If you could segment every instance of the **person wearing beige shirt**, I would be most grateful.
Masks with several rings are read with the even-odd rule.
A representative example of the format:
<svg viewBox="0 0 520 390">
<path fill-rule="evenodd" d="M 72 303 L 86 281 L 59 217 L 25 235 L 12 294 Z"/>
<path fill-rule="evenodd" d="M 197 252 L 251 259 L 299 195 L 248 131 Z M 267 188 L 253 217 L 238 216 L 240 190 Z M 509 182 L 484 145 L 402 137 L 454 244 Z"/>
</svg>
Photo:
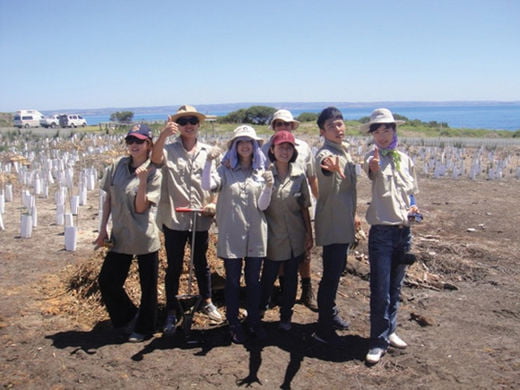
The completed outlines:
<svg viewBox="0 0 520 390">
<path fill-rule="evenodd" d="M 374 147 L 365 157 L 364 168 L 372 183 L 372 199 L 367 211 L 366 220 L 371 225 L 369 233 L 370 293 L 370 333 L 369 350 L 366 356 L 367 364 L 377 364 L 389 346 L 396 348 L 406 348 L 407 344 L 397 334 L 397 315 L 401 287 L 406 271 L 412 239 L 410 224 L 411 216 L 419 212 L 415 202 L 415 196 L 418 192 L 414 163 L 406 154 L 398 150 L 397 124 L 403 122 L 395 120 L 390 110 L 383 108 L 373 110 L 369 122 L 362 127 L 374 140 Z"/>
<path fill-rule="evenodd" d="M 345 124 L 341 113 L 336 107 L 327 107 L 320 113 L 317 123 L 324 141 L 317 153 L 315 162 L 318 180 L 319 194 L 316 206 L 315 217 L 315 244 L 323 247 L 322 261 L 324 266 L 318 292 L 318 310 L 319 314 L 317 328 L 313 336 L 316 340 L 335 346 L 341 346 L 344 341 L 337 335 L 336 330 L 348 330 L 349 324 L 341 318 L 335 300 L 341 274 L 345 268 L 349 244 L 354 243 L 354 237 L 359 221 L 356 217 L 357 196 L 356 189 L 357 176 L 354 163 L 348 150 L 348 144 L 344 142 L 345 130 Z"/>
<path fill-rule="evenodd" d="M 231 340 L 238 344 L 245 342 L 245 335 L 238 317 L 240 299 L 240 282 L 243 264 L 246 284 L 247 327 L 251 335 L 259 339 L 264 339 L 266 334 L 261 324 L 260 311 L 260 273 L 267 246 L 267 226 L 264 211 L 269 205 L 273 180 L 272 172 L 264 170 L 266 158 L 260 148 L 262 141 L 251 126 L 241 125 L 234 130 L 233 137 L 228 143 L 228 149 L 215 173 L 211 174 L 213 162 L 218 156 L 217 150 L 210 152 L 203 171 L 202 186 L 205 190 L 211 190 L 218 193 L 216 216 L 218 231 L 217 256 L 223 259 L 226 272 L 225 297 L 226 305 L 226 315 L 230 328 Z"/>
<path fill-rule="evenodd" d="M 156 207 L 159 200 L 161 183 L 161 172 L 150 164 L 149 156 L 152 146 L 152 133 L 147 125 L 141 124 L 135 126 L 126 134 L 125 141 L 129 155 L 121 158 L 106 169 L 100 186 L 107 194 L 103 205 L 102 220 L 98 236 L 94 242 L 97 247 L 109 246 L 98 279 L 101 294 L 114 327 L 126 334 L 130 334 L 129 341 L 138 342 L 150 337 L 155 332 L 157 312 L 158 253 L 160 246 L 159 231 L 155 223 Z M 123 288 L 134 256 L 137 257 L 141 292 L 140 305 L 138 309 Z M 110 215 L 112 219 L 112 230 L 109 238 L 107 227 Z"/>
<path fill-rule="evenodd" d="M 297 165 L 305 174 L 313 196 L 316 200 L 318 197 L 318 187 L 313 154 L 309 145 L 304 141 L 295 137 L 295 147 L 297 154 L 297 158 L 293 165 Z M 318 311 L 311 279 L 311 252 L 306 250 L 304 260 L 299 263 L 299 272 L 301 279 L 301 293 L 300 302 L 313 311 Z M 299 126 L 300 122 L 294 118 L 291 112 L 281 108 L 274 113 L 270 123 L 270 126 L 274 133 L 273 137 L 262 146 L 262 150 L 266 156 L 272 145 L 272 139 L 280 131 L 289 131 L 294 135 L 295 131 Z M 284 286 L 284 275 L 282 269 L 279 275 L 279 282 L 282 295 Z"/>
<path fill-rule="evenodd" d="M 273 284 L 280 268 L 282 266 L 285 281 L 281 296 L 280 319 L 279 329 L 286 331 L 292 329 L 291 320 L 296 297 L 298 268 L 304 258 L 305 253 L 310 251 L 313 245 L 312 232 L 309 210 L 311 203 L 306 175 L 295 162 L 299 153 L 296 150 L 295 139 L 291 132 L 282 130 L 277 132 L 271 139 L 271 145 L 268 151 L 269 160 L 274 164 L 270 167 L 274 177 L 274 184 L 270 203 L 265 212 L 268 226 L 267 255 L 263 266 L 261 283 L 262 291 L 261 308 L 266 309 L 273 289 Z"/>
<path fill-rule="evenodd" d="M 168 120 L 155 143 L 152 153 L 152 162 L 163 170 L 163 183 L 157 221 L 164 234 L 168 266 L 165 277 L 166 306 L 167 314 L 163 327 L 164 334 L 171 335 L 176 331 L 176 313 L 178 306 L 176 296 L 179 291 L 179 281 L 183 267 L 185 249 L 187 242 L 191 243 L 194 253 L 193 260 L 199 292 L 202 298 L 202 310 L 213 322 L 222 322 L 222 316 L 212 301 L 211 276 L 206 255 L 209 241 L 209 231 L 215 212 L 215 206 L 212 195 L 201 188 L 201 175 L 207 154 L 211 148 L 198 140 L 200 125 L 206 117 L 191 105 L 183 105 Z M 176 207 L 184 207 L 203 210 L 197 218 L 197 226 L 192 226 L 192 213 L 175 212 Z M 166 144 L 168 137 L 178 135 L 174 142 Z M 195 243 L 192 243 L 193 230 L 195 230 Z"/>
</svg>

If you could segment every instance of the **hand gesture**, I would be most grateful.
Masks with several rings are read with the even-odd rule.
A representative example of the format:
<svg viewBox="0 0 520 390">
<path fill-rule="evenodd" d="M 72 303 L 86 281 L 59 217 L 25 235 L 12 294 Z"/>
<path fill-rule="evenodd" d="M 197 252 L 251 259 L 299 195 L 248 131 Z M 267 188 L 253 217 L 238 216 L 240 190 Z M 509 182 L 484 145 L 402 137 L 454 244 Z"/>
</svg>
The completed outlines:
<svg viewBox="0 0 520 390">
<path fill-rule="evenodd" d="M 274 183 L 274 178 L 273 174 L 271 170 L 265 170 L 262 175 L 264 179 L 265 183 L 267 187 L 272 187 Z"/>
<path fill-rule="evenodd" d="M 202 215 L 207 217 L 211 217 L 215 216 L 216 212 L 216 207 L 215 203 L 210 203 L 206 205 L 205 205 L 202 210 Z"/>
<path fill-rule="evenodd" d="M 97 238 L 91 243 L 95 245 L 94 250 L 98 250 L 97 249 L 105 246 L 105 240 L 109 239 L 108 238 L 108 233 L 106 229 L 100 229 L 100 231 L 97 237 Z"/>
<path fill-rule="evenodd" d="M 373 172 L 378 172 L 380 168 L 380 160 L 378 147 L 376 146 L 374 149 L 373 155 L 371 159 L 369 161 L 369 170 Z"/>
<path fill-rule="evenodd" d="M 165 126 L 162 131 L 160 135 L 165 136 L 170 136 L 175 135 L 179 132 L 177 123 L 172 120 L 172 116 L 169 116 Z"/>
<path fill-rule="evenodd" d="M 216 146 L 215 146 L 208 152 L 207 157 L 206 156 L 207 161 L 212 161 L 216 159 L 220 156 L 221 152 L 221 149 Z"/>
<path fill-rule="evenodd" d="M 141 165 L 136 169 L 135 174 L 138 178 L 141 184 L 142 183 L 146 183 L 147 178 L 151 168 L 152 167 L 148 166 Z"/>
<path fill-rule="evenodd" d="M 321 164 L 321 168 L 331 172 L 337 172 L 341 178 L 341 179 L 345 179 L 345 176 L 341 168 L 339 156 L 336 156 L 335 160 L 331 156 L 324 159 L 323 159 Z"/>
</svg>

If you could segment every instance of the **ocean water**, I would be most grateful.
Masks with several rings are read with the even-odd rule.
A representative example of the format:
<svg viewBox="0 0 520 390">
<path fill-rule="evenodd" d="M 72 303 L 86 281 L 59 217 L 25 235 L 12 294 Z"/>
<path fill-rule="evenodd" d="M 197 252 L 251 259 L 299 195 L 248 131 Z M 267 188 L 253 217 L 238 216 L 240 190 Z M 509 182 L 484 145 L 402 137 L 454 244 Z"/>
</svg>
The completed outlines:
<svg viewBox="0 0 520 390">
<path fill-rule="evenodd" d="M 319 113 L 325 106 L 334 105 L 340 109 L 346 119 L 356 120 L 370 115 L 371 111 L 382 106 L 391 109 L 395 113 L 405 116 L 411 120 L 416 119 L 427 122 L 431 121 L 446 122 L 450 128 L 462 128 L 504 130 L 513 131 L 520 130 L 520 102 L 516 103 L 484 104 L 426 104 L 414 103 L 410 104 L 388 103 L 361 104 L 343 103 L 260 103 L 272 107 L 289 109 L 295 117 L 304 112 L 310 112 Z M 176 110 L 165 107 L 145 107 L 143 108 L 127 109 L 134 112 L 134 121 L 163 121 Z M 245 104 L 237 104 L 201 105 L 196 107 L 202 112 L 209 115 L 223 116 L 240 108 L 246 108 L 257 103 Z M 109 121 L 110 113 L 103 115 L 90 115 L 85 111 L 84 116 L 90 125 Z"/>
</svg>

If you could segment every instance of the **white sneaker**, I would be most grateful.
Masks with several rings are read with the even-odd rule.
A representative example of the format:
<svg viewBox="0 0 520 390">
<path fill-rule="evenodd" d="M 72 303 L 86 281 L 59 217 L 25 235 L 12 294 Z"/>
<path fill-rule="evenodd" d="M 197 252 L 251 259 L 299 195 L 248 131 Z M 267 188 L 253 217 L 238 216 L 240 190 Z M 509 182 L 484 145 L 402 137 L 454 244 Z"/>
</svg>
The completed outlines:
<svg viewBox="0 0 520 390">
<path fill-rule="evenodd" d="M 204 306 L 202 310 L 210 319 L 216 322 L 222 322 L 222 316 L 214 304 L 210 302 L 205 305 Z"/>
<path fill-rule="evenodd" d="M 394 331 L 389 337 L 389 344 L 393 347 L 401 349 L 405 349 L 408 346 L 406 342 L 404 342 Z"/>
<path fill-rule="evenodd" d="M 374 348 L 370 348 L 366 356 L 366 362 L 369 364 L 374 364 L 378 363 L 381 358 L 384 354 L 385 350 L 381 348 L 376 347 Z"/>
</svg>

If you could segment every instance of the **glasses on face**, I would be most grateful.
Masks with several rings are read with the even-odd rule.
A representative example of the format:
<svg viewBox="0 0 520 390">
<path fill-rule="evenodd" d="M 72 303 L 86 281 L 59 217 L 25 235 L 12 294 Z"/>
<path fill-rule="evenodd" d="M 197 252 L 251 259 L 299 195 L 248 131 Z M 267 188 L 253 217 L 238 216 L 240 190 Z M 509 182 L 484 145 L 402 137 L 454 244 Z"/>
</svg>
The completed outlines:
<svg viewBox="0 0 520 390">
<path fill-rule="evenodd" d="M 199 123 L 199 122 L 198 118 L 194 117 L 182 117 L 178 119 L 177 119 L 176 123 L 180 125 L 180 126 L 184 126 L 188 124 L 195 125 Z"/>
<path fill-rule="evenodd" d="M 135 143 L 139 145 L 144 144 L 146 140 L 145 139 L 141 139 L 134 137 L 129 137 L 125 139 L 126 145 L 131 145 Z"/>
<path fill-rule="evenodd" d="M 291 122 L 277 121 L 275 123 L 275 127 L 290 126 L 291 126 L 292 123 Z"/>
</svg>

